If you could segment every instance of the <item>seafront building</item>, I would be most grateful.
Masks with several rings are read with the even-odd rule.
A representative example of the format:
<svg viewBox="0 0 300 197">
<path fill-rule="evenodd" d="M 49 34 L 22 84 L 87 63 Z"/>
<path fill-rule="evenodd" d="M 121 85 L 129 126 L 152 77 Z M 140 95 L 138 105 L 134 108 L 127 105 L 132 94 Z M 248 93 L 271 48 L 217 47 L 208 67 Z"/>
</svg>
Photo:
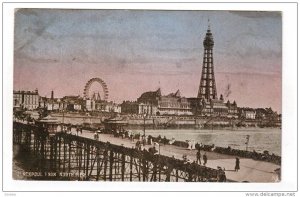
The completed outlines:
<svg viewBox="0 0 300 197">
<path fill-rule="evenodd" d="M 157 115 L 192 115 L 190 104 L 187 99 L 188 98 L 182 97 L 181 98 L 180 92 L 178 89 L 175 93 L 171 93 L 167 95 L 162 95 L 161 92 L 160 87 L 159 89 L 155 91 L 151 91 L 143 93 L 137 100 L 138 106 L 138 114 Z"/>
<path fill-rule="evenodd" d="M 16 108 L 23 108 L 29 110 L 33 110 L 38 108 L 39 104 L 39 94 L 37 89 L 34 91 L 13 91 L 13 107 Z"/>
<path fill-rule="evenodd" d="M 40 97 L 38 106 L 41 108 L 47 109 L 49 111 L 53 111 L 57 112 L 66 111 L 76 112 L 83 111 L 91 112 L 93 111 L 104 112 L 108 112 L 121 113 L 121 106 L 111 101 L 104 101 L 100 99 L 97 99 L 101 97 L 94 97 L 86 99 L 78 95 L 79 96 L 65 96 L 62 98 L 54 98 L 54 94 L 52 90 L 50 98 L 44 97 Z"/>
<path fill-rule="evenodd" d="M 167 95 L 162 95 L 160 88 L 155 91 L 149 91 L 144 93 L 135 101 L 124 101 L 121 105 L 121 112 L 125 114 L 131 114 L 148 115 L 146 116 L 152 115 L 156 116 L 163 115 L 192 115 L 192 111 L 191 108 L 190 103 L 187 98 L 181 97 L 179 89 L 175 93 L 171 93 Z"/>
<path fill-rule="evenodd" d="M 255 120 L 256 118 L 256 110 L 251 108 L 240 108 L 239 111 L 240 111 L 239 113 L 241 118 Z"/>
</svg>

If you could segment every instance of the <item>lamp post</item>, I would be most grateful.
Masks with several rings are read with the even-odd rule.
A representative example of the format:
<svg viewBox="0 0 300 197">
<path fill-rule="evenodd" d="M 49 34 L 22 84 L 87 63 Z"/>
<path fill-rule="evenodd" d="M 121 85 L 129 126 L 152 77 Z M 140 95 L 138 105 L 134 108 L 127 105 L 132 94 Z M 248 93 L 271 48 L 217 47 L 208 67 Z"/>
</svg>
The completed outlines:
<svg viewBox="0 0 300 197">
<path fill-rule="evenodd" d="M 160 156 L 160 144 L 158 142 L 159 154 Z"/>
<path fill-rule="evenodd" d="M 160 155 L 160 146 L 159 142 L 155 142 L 154 145 L 154 146 L 158 146 L 158 155 Z"/>
<path fill-rule="evenodd" d="M 143 118 L 144 122 L 143 129 L 143 138 L 142 139 L 143 145 L 146 145 L 146 141 L 145 128 L 145 126 L 146 114 L 144 111 Z"/>
<path fill-rule="evenodd" d="M 64 109 L 62 109 L 62 118 L 61 131 L 64 132 Z"/>
<path fill-rule="evenodd" d="M 62 111 L 63 113 L 62 122 L 64 125 L 64 109 Z"/>
<path fill-rule="evenodd" d="M 250 136 L 251 135 L 247 135 L 246 138 L 246 144 L 245 142 L 246 146 L 246 151 L 248 151 L 248 147 Z"/>
<path fill-rule="evenodd" d="M 143 135 L 145 139 L 145 123 L 146 117 L 146 113 L 143 114 L 144 125 L 143 130 Z"/>
</svg>

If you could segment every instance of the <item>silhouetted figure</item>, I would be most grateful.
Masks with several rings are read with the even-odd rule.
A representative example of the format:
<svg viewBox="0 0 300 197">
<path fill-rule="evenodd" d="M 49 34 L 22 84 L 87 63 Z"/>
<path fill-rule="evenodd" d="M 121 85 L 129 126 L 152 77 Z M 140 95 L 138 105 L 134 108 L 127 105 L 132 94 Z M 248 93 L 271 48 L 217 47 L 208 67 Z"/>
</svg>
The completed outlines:
<svg viewBox="0 0 300 197">
<path fill-rule="evenodd" d="M 240 161 L 238 157 L 236 157 L 235 170 L 236 171 L 238 171 L 240 168 Z"/>
<path fill-rule="evenodd" d="M 204 167 L 206 165 L 207 161 L 206 151 L 203 156 Z"/>
<path fill-rule="evenodd" d="M 183 160 L 185 164 L 188 162 L 187 155 L 184 154 L 182 157 Z"/>
<path fill-rule="evenodd" d="M 166 145 L 167 141 L 166 136 L 164 136 L 163 140 L 163 144 Z"/>
<path fill-rule="evenodd" d="M 140 141 L 138 140 L 136 143 L 136 149 L 141 150 L 142 146 L 141 148 L 142 145 Z"/>
<path fill-rule="evenodd" d="M 77 126 L 76 130 L 77 134 L 78 137 L 79 130 L 80 130 L 78 126 Z"/>
<path fill-rule="evenodd" d="M 94 139 L 97 140 L 99 139 L 99 136 L 97 132 L 95 132 L 94 135 Z"/>
<path fill-rule="evenodd" d="M 134 141 L 134 137 L 132 133 L 130 133 L 130 138 L 132 142 Z"/>
<path fill-rule="evenodd" d="M 157 141 L 160 142 L 161 140 L 161 136 L 160 134 L 157 138 Z"/>
<path fill-rule="evenodd" d="M 196 154 L 196 162 L 197 164 L 201 164 L 201 156 L 200 149 L 199 149 Z M 199 162 L 198 163 L 198 161 L 199 161 Z"/>
<path fill-rule="evenodd" d="M 200 150 L 200 144 L 198 142 L 195 144 L 195 148 L 198 150 Z"/>
<path fill-rule="evenodd" d="M 153 154 L 153 155 L 157 153 L 158 152 L 155 147 L 150 147 L 149 149 L 149 153 Z"/>
<path fill-rule="evenodd" d="M 226 182 L 226 175 L 224 170 L 222 170 L 222 168 L 218 166 L 217 178 L 218 182 Z"/>
</svg>

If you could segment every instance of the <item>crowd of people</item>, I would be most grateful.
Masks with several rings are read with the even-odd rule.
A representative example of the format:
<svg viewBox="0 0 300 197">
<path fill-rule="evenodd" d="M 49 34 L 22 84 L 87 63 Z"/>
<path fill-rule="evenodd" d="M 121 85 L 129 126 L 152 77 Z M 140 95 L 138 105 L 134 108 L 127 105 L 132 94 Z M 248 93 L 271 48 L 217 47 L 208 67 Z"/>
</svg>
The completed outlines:
<svg viewBox="0 0 300 197">
<path fill-rule="evenodd" d="M 244 150 L 232 149 L 229 145 L 227 148 L 221 147 L 215 147 L 214 152 L 221 153 L 221 154 L 234 155 L 239 157 L 250 158 L 256 160 L 271 162 L 280 165 L 281 163 L 281 157 L 273 154 L 269 154 L 269 152 L 267 151 L 262 152 L 264 153 L 259 153 L 254 150 L 252 151 L 248 151 Z"/>
</svg>

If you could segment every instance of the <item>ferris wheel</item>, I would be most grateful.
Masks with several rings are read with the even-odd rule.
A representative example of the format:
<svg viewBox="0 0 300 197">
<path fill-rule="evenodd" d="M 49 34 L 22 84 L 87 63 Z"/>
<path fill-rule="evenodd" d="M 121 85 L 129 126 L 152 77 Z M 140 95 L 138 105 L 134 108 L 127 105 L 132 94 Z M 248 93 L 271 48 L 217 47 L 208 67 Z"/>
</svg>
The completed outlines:
<svg viewBox="0 0 300 197">
<path fill-rule="evenodd" d="M 92 84 L 96 83 L 100 84 L 100 87 L 101 85 L 103 92 L 103 96 L 102 94 L 101 100 L 103 100 L 107 101 L 109 93 L 106 83 L 100 78 L 93 78 L 89 80 L 86 84 L 84 88 L 84 90 L 83 94 L 85 99 L 87 99 L 91 98 L 89 94 L 90 89 Z"/>
</svg>

